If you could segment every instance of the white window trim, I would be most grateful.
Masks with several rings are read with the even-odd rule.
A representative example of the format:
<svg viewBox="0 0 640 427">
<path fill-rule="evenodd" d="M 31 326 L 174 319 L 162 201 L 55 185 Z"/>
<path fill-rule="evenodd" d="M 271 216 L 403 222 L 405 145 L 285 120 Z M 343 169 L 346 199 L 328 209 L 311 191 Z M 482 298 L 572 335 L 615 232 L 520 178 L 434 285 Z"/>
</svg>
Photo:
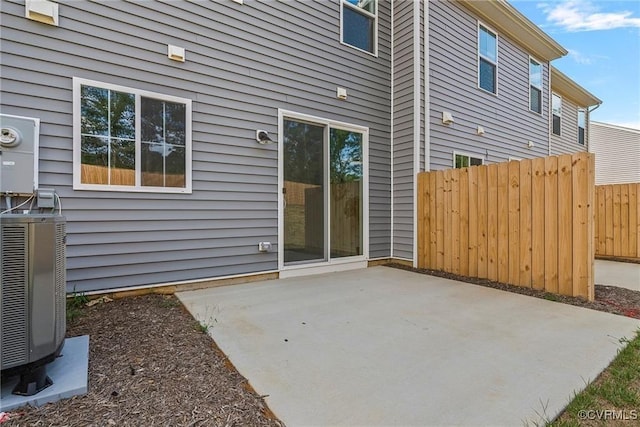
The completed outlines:
<svg viewBox="0 0 640 427">
<path fill-rule="evenodd" d="M 586 147 L 587 145 L 587 109 L 583 108 L 578 108 L 577 111 L 577 141 L 578 145 L 580 145 Z M 580 143 L 580 128 L 584 128 L 584 143 Z M 584 115 L 584 127 L 580 127 L 580 115 L 581 111 Z"/>
<path fill-rule="evenodd" d="M 378 58 L 378 16 L 379 0 L 371 0 L 376 2 L 375 7 L 375 15 L 365 10 L 351 4 L 346 0 L 340 0 L 340 42 L 341 44 Z M 374 19 L 373 44 L 373 52 L 368 51 L 344 42 L 343 19 L 343 10 L 345 6 Z"/>
<path fill-rule="evenodd" d="M 107 191 L 122 192 L 175 193 L 192 194 L 192 101 L 188 99 L 103 82 L 73 77 L 73 190 L 80 190 Z M 135 126 L 136 126 L 135 146 L 136 166 L 140 164 L 141 142 L 140 117 L 139 113 L 141 97 L 148 97 L 160 100 L 185 104 L 186 108 L 185 127 L 185 188 L 167 187 L 154 187 L 138 185 L 134 186 L 91 184 L 81 183 L 81 85 L 93 86 L 106 89 L 134 94 L 136 106 Z M 141 183 L 141 171 L 139 166 L 136 169 L 136 183 Z"/>
<path fill-rule="evenodd" d="M 551 97 L 550 115 L 551 117 L 551 134 L 559 137 L 562 136 L 562 110 L 564 102 L 563 101 L 563 97 L 559 94 L 555 92 L 552 92 Z M 560 110 L 559 114 L 555 114 L 553 110 L 553 99 L 554 95 L 560 99 Z M 553 128 L 554 128 L 553 124 L 553 120 L 554 116 L 558 116 L 560 120 L 559 131 L 559 133 L 554 133 Z"/>
<path fill-rule="evenodd" d="M 477 67 L 476 71 L 477 83 L 477 88 L 488 94 L 498 97 L 499 87 L 498 83 L 499 81 L 499 69 L 498 65 L 499 61 L 499 36 L 498 32 L 491 27 L 482 22 L 478 20 L 477 23 L 476 37 L 477 45 Z M 496 58 L 495 62 L 485 56 L 481 55 L 480 50 L 480 31 L 481 27 L 483 27 L 494 35 L 496 40 Z M 480 86 L 480 60 L 482 58 L 495 66 L 495 93 L 485 89 Z"/>
<path fill-rule="evenodd" d="M 369 258 L 369 159 L 369 128 L 361 126 L 282 109 L 278 109 L 278 236 L 278 267 L 281 277 L 289 272 L 288 276 L 303 275 L 305 271 L 323 272 L 330 271 L 337 266 L 345 269 L 349 264 L 354 268 L 360 268 Z M 309 122 L 313 124 L 322 125 L 327 129 L 334 128 L 362 133 L 363 137 L 362 147 L 363 153 L 363 239 L 363 255 L 332 259 L 328 261 L 284 266 L 284 197 L 282 190 L 284 183 L 284 152 L 283 148 L 284 140 L 283 124 L 285 118 Z M 328 143 L 329 132 L 325 132 L 325 143 Z M 327 246 L 330 247 L 330 234 L 327 241 Z M 324 162 L 329 162 L 327 157 Z"/>
<path fill-rule="evenodd" d="M 456 156 L 464 156 L 469 158 L 469 167 L 471 167 L 471 158 L 478 159 L 482 161 L 482 165 L 484 165 L 486 160 L 484 156 L 454 150 L 452 154 L 452 166 L 455 170 L 456 166 Z"/>
<path fill-rule="evenodd" d="M 529 56 L 528 67 L 528 75 L 529 77 L 528 82 L 528 86 L 529 102 L 528 100 L 529 111 L 540 115 L 541 117 L 544 110 L 543 94 L 544 78 L 544 65 L 542 61 L 540 61 L 534 57 Z M 541 68 L 541 87 L 533 86 L 540 90 L 540 112 L 535 111 L 531 109 L 531 67 L 531 61 L 536 62 Z"/>
</svg>

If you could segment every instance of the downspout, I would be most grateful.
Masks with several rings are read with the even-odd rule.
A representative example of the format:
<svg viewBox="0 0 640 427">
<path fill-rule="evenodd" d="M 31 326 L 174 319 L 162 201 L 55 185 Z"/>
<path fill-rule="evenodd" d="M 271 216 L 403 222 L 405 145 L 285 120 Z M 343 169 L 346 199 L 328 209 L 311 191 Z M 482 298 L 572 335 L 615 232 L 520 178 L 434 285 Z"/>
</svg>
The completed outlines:
<svg viewBox="0 0 640 427">
<path fill-rule="evenodd" d="M 548 156 L 551 156 L 552 151 L 551 148 L 551 140 L 553 115 L 552 98 L 552 81 L 551 64 L 548 60 L 547 67 L 549 76 L 547 104 L 548 108 L 548 121 L 547 125 L 548 147 Z"/>
<path fill-rule="evenodd" d="M 424 43 L 424 77 L 425 81 L 424 86 L 424 94 L 425 98 L 424 105 L 424 117 L 425 121 L 424 130 L 425 139 L 424 158 L 425 165 L 424 170 L 426 171 L 430 171 L 430 79 L 429 40 L 429 28 L 428 24 L 429 18 L 429 1 L 424 1 Z"/>
<path fill-rule="evenodd" d="M 417 222 L 418 206 L 417 199 L 418 195 L 417 186 L 418 182 L 417 175 L 420 169 L 420 113 L 421 109 L 420 100 L 421 89 L 420 84 L 420 24 L 420 5 L 424 3 L 416 0 L 413 5 L 413 45 L 414 49 L 413 54 L 413 73 L 414 81 L 413 94 L 414 98 L 413 111 L 413 139 L 414 143 L 413 186 L 413 240 L 412 251 L 413 267 L 417 267 L 418 263 L 417 244 L 418 235 L 417 234 Z"/>
<path fill-rule="evenodd" d="M 394 0 L 391 0 L 391 54 L 390 97 L 390 124 L 390 137 L 390 185 L 391 187 L 390 198 L 390 258 L 394 259 L 394 230 L 395 226 L 394 219 L 394 94 L 394 79 L 395 77 L 394 68 Z"/>
<path fill-rule="evenodd" d="M 591 113 L 597 109 L 602 105 L 602 102 L 595 105 L 592 109 L 588 108 L 587 109 L 587 117 L 585 118 L 586 132 L 585 142 L 586 146 L 588 152 L 590 152 L 590 142 L 589 144 L 590 136 L 590 121 Z"/>
</svg>

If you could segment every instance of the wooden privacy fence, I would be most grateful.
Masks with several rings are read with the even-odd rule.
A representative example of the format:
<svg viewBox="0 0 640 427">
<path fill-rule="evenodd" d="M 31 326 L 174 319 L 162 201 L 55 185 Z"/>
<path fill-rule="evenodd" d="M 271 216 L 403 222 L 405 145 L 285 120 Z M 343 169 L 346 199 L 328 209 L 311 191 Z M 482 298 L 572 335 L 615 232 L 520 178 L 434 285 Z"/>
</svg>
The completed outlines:
<svg viewBox="0 0 640 427">
<path fill-rule="evenodd" d="M 602 185 L 596 186 L 595 195 L 595 255 L 605 257 L 640 258 L 640 183 Z"/>
<path fill-rule="evenodd" d="M 567 295 L 594 299 L 593 267 L 594 251 L 593 219 L 594 185 L 594 155 L 589 153 L 573 154 L 456 169 L 420 173 L 418 179 L 418 266 L 466 276 L 480 278 Z"/>
</svg>

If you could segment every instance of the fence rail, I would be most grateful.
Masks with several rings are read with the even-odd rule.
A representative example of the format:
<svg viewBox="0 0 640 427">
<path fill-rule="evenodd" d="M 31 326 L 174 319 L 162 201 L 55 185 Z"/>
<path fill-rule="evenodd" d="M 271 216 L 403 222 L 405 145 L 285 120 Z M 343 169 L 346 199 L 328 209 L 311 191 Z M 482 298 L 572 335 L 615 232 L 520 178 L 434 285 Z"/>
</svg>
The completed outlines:
<svg viewBox="0 0 640 427">
<path fill-rule="evenodd" d="M 633 183 L 629 184 L 596 185 L 595 196 L 595 256 L 630 258 L 640 258 L 640 183 Z"/>
<path fill-rule="evenodd" d="M 576 154 L 421 173 L 418 178 L 418 267 L 444 271 L 465 276 L 481 278 L 573 296 L 580 296 L 593 301 L 594 295 L 593 269 L 594 249 L 593 219 L 594 189 L 594 155 L 589 153 Z"/>
</svg>

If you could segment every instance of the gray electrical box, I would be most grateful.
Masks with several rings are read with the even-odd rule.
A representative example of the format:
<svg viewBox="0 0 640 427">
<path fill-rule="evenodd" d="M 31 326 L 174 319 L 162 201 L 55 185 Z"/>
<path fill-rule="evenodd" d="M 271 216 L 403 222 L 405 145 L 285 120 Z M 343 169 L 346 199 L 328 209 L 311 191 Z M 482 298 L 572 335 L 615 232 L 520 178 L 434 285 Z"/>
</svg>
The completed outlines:
<svg viewBox="0 0 640 427">
<path fill-rule="evenodd" d="M 0 194 L 33 194 L 38 185 L 37 179 L 38 175 L 37 165 L 38 159 L 39 125 L 39 119 L 0 114 Z"/>
</svg>

